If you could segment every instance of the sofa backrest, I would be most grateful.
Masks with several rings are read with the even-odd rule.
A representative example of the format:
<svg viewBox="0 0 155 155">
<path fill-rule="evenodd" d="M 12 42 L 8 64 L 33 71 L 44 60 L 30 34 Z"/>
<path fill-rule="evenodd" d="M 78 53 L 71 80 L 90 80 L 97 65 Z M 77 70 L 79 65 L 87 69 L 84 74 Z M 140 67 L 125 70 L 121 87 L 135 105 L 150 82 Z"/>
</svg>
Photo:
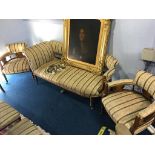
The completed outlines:
<svg viewBox="0 0 155 155">
<path fill-rule="evenodd" d="M 6 45 L 7 48 L 9 52 L 14 53 L 16 53 L 23 52 L 23 51 L 27 46 L 25 42 L 20 42 L 18 43 L 13 43 Z"/>
<path fill-rule="evenodd" d="M 134 84 L 140 87 L 146 91 L 148 93 L 155 99 L 155 76 L 153 74 L 143 71 L 138 71 L 134 80 Z"/>
<path fill-rule="evenodd" d="M 116 67 L 118 64 L 118 60 L 112 56 L 111 55 L 107 55 L 105 61 L 105 65 L 106 69 L 103 75 L 105 76 L 107 81 L 111 80 L 112 76 L 114 73 L 116 69 Z"/>
<path fill-rule="evenodd" d="M 37 44 L 29 48 L 25 49 L 25 52 L 24 52 L 29 62 L 29 64 L 31 68 L 32 71 L 36 70 L 38 68 L 42 65 L 48 62 L 53 60 L 54 59 L 54 55 L 51 47 L 49 43 L 50 42 L 44 42 Z"/>
<path fill-rule="evenodd" d="M 56 58 L 61 58 L 63 53 L 63 43 L 59 41 L 53 41 L 53 40 L 49 42 L 51 46 L 53 51 Z"/>
</svg>

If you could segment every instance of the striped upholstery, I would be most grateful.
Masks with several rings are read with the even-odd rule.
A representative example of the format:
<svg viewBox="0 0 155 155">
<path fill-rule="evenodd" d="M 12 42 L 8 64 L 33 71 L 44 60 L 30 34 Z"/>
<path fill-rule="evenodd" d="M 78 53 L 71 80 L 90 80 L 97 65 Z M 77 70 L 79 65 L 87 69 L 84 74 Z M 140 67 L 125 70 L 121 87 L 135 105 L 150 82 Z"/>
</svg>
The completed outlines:
<svg viewBox="0 0 155 155">
<path fill-rule="evenodd" d="M 2 72 L 5 74 L 11 74 L 25 72 L 30 70 L 30 69 L 27 59 L 23 57 L 24 58 L 17 58 L 13 59 L 4 65 L 3 68 Z"/>
<path fill-rule="evenodd" d="M 134 84 L 140 87 L 146 91 L 155 99 L 155 76 L 151 74 L 144 71 L 139 71 L 136 75 L 136 76 L 134 80 Z"/>
<path fill-rule="evenodd" d="M 147 108 L 138 113 L 138 115 L 140 118 L 144 118 L 151 114 L 155 113 L 155 102 L 151 104 L 147 107 Z"/>
<path fill-rule="evenodd" d="M 26 47 L 27 46 L 26 43 L 22 42 L 20 43 L 14 43 L 6 45 L 8 49 L 11 53 L 14 53 L 23 52 L 23 51 Z"/>
<path fill-rule="evenodd" d="M 23 119 L 15 125 L 4 134 L 9 135 L 40 135 L 43 133 L 37 128 L 38 127 L 31 122 L 31 121 L 26 118 Z"/>
<path fill-rule="evenodd" d="M 0 101 L 0 130 L 1 130 L 12 123 L 12 122 L 16 121 L 19 117 L 20 119 L 20 114 L 13 108 L 4 102 L 2 101 Z"/>
<path fill-rule="evenodd" d="M 61 58 L 63 49 L 63 43 L 58 41 L 50 41 L 50 44 L 54 53 L 55 57 L 60 58 Z"/>
<path fill-rule="evenodd" d="M 46 72 L 47 68 L 52 64 L 56 63 L 60 63 L 60 60 L 55 60 L 53 61 L 52 61 L 43 65 L 36 70 L 35 69 L 34 74 L 42 78 L 59 86 L 66 89 L 76 93 L 83 96 L 87 97 L 94 96 L 99 96 L 100 93 L 103 87 L 103 77 L 101 76 L 96 75 L 84 70 L 70 66 L 66 66 L 66 68 L 60 72 L 58 72 L 55 74 L 53 74 Z"/>
<path fill-rule="evenodd" d="M 118 60 L 112 56 L 111 55 L 107 55 L 105 60 L 105 64 L 108 69 L 109 69 L 116 68 L 114 67 L 118 64 Z"/>
<path fill-rule="evenodd" d="M 43 42 L 39 44 L 38 44 L 26 49 L 25 52 L 26 57 L 28 58 L 29 64 L 31 68 L 32 71 L 36 70 L 38 68 L 42 65 L 51 61 L 54 59 L 54 55 L 51 47 L 49 43 L 47 42 Z"/>
<path fill-rule="evenodd" d="M 150 105 L 151 103 L 140 94 L 134 93 L 136 92 L 126 91 L 124 89 L 124 91 L 111 94 L 106 97 L 102 99 L 102 102 L 105 108 L 115 123 L 118 123 L 125 124 L 126 127 L 130 129 L 132 126 L 134 122 L 135 118 L 138 114 L 141 111 Z M 139 131 L 137 133 L 141 131 L 140 128 Z"/>
<path fill-rule="evenodd" d="M 116 67 L 118 64 L 118 60 L 112 56 L 111 55 L 107 55 L 105 61 L 105 66 L 107 69 L 107 70 L 104 74 L 104 75 L 106 78 L 108 82 L 112 77 L 112 76 L 114 73 L 116 69 Z"/>
</svg>

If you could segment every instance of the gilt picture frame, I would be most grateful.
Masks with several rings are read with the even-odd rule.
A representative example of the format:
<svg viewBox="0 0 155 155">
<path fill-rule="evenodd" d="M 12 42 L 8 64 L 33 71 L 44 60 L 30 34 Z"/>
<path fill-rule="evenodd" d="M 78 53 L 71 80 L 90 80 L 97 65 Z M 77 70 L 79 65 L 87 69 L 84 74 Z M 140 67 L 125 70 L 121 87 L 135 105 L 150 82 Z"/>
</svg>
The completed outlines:
<svg viewBox="0 0 155 155">
<path fill-rule="evenodd" d="M 67 64 L 86 70 L 96 74 L 101 75 L 104 66 L 104 62 L 106 54 L 108 39 L 110 28 L 110 20 L 108 19 L 67 19 L 65 20 L 64 21 L 64 36 L 63 59 Z"/>
</svg>

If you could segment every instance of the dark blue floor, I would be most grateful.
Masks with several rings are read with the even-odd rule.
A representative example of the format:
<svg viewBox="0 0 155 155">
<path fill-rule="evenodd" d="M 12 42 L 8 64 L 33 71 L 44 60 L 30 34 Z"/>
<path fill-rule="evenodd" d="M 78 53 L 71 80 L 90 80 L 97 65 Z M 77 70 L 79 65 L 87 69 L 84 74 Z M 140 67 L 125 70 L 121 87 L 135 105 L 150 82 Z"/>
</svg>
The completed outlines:
<svg viewBox="0 0 155 155">
<path fill-rule="evenodd" d="M 96 135 L 101 127 L 102 126 L 106 126 L 114 130 L 114 124 L 106 113 L 101 114 L 99 110 L 100 104 L 100 100 L 94 101 L 96 105 L 96 110 L 91 110 L 89 106 L 89 99 L 81 97 L 77 95 L 70 92 L 66 91 L 62 94 L 60 92 L 61 88 L 58 87 L 43 80 L 39 79 L 39 83 L 38 86 L 32 78 L 31 73 L 20 73 L 22 74 L 7 75 L 9 82 L 8 84 L 2 83 L 2 85 L 6 92 L 6 95 L 0 91 L 0 99 L 5 101 L 11 105 L 21 113 L 30 119 L 35 123 L 40 126 L 48 132 L 52 134 L 61 135 Z"/>
</svg>

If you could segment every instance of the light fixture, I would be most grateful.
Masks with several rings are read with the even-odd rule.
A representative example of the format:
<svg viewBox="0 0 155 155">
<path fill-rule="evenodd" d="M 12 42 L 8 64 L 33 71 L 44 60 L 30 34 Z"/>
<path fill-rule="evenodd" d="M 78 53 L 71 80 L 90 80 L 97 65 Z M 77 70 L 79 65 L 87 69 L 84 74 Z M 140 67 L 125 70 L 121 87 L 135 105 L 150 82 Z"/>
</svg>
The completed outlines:
<svg viewBox="0 0 155 155">
<path fill-rule="evenodd" d="M 155 63 L 155 49 L 151 48 L 144 48 L 142 52 L 141 58 L 145 63 L 145 71 L 149 71 L 148 70 L 152 63 Z"/>
</svg>

